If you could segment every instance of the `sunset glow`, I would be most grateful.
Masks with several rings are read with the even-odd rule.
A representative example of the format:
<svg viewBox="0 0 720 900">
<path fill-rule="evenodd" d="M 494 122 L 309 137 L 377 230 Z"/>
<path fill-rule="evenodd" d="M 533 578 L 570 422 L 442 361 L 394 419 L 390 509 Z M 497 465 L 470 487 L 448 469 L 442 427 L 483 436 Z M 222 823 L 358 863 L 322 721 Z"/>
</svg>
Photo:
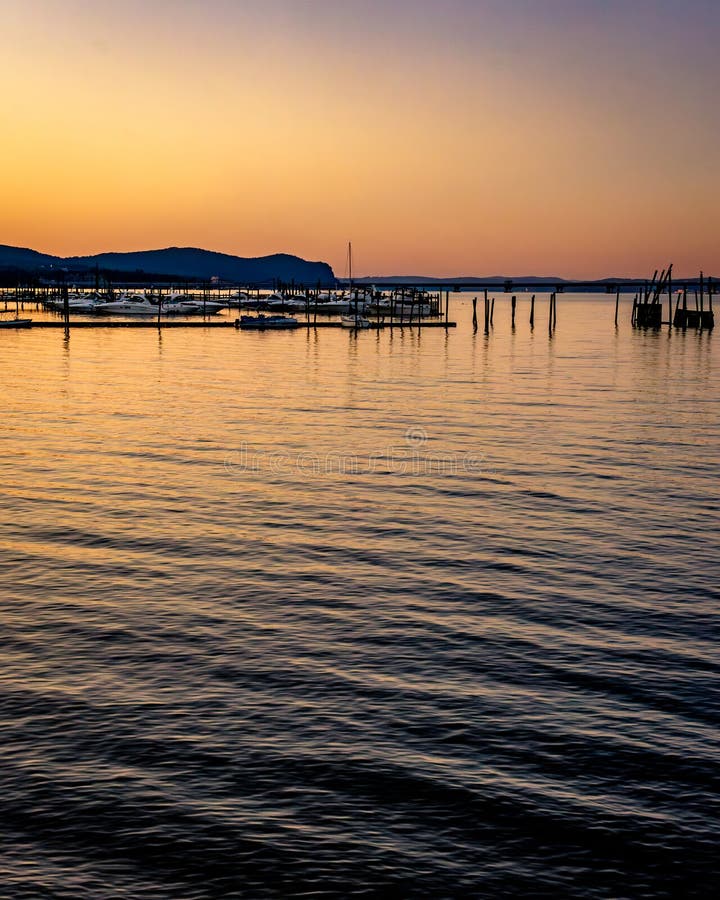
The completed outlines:
<svg viewBox="0 0 720 900">
<path fill-rule="evenodd" d="M 354 0 L 246 0 L 83 2 L 79 0 L 9 0 L 4 5 L 0 73 L 7 88 L 2 111 L 3 155 L 0 242 L 63 255 L 193 245 L 249 257 L 282 251 L 329 262 L 342 275 L 346 242 L 352 238 L 360 274 L 641 276 L 672 260 L 678 274 L 720 270 L 720 248 L 716 235 L 720 124 L 715 108 L 720 79 L 716 51 L 720 6 L 714 2 L 523 0 Z"/>
</svg>

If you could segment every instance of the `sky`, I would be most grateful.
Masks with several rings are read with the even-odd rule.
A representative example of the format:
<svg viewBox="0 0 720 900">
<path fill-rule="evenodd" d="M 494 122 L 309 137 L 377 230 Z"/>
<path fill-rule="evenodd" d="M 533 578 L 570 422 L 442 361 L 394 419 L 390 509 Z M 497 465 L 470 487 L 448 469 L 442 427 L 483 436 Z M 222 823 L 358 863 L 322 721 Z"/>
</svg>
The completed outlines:
<svg viewBox="0 0 720 900">
<path fill-rule="evenodd" d="M 192 245 L 248 257 L 283 251 L 328 262 L 343 275 L 348 241 L 352 241 L 356 274 L 482 275 L 645 276 L 673 261 L 676 274 L 719 273 L 720 119 L 719 0 L 308 0 L 3 0 L 0 4 L 0 76 L 5 87 L 0 113 L 0 242 L 63 255 Z"/>
</svg>

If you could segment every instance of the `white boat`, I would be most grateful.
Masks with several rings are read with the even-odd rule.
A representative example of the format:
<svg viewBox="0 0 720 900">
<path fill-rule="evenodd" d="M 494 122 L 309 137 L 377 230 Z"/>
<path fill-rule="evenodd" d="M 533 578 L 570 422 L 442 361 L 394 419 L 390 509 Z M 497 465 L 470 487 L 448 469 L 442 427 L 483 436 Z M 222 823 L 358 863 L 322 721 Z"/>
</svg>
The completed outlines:
<svg viewBox="0 0 720 900">
<path fill-rule="evenodd" d="M 319 302 L 312 306 L 312 310 L 322 314 L 342 315 L 350 312 L 353 307 L 353 305 L 349 299 L 337 299 L 324 302 Z M 362 308 L 362 304 L 359 304 L 359 308 Z"/>
<path fill-rule="evenodd" d="M 162 312 L 167 315 L 211 315 L 217 313 L 227 305 L 222 302 L 206 300 L 199 300 L 189 294 L 173 293 L 166 298 L 162 299 Z"/>
<path fill-rule="evenodd" d="M 89 294 L 79 294 L 68 299 L 68 307 L 70 312 L 79 313 L 95 313 L 108 301 L 97 292 L 93 292 Z"/>
<path fill-rule="evenodd" d="M 105 303 L 98 307 L 97 312 L 110 315 L 141 316 L 158 316 L 158 305 L 151 302 L 147 296 L 143 293 L 124 293 L 116 300 Z"/>
<path fill-rule="evenodd" d="M 377 301 L 374 301 L 368 305 L 368 311 L 379 313 L 385 315 L 389 315 L 394 312 L 395 316 L 406 318 L 412 318 L 425 317 L 431 315 L 431 307 L 429 303 L 421 301 L 413 301 L 408 298 L 405 299 L 384 297 Z"/>
<path fill-rule="evenodd" d="M 358 315 L 341 315 L 341 327 L 361 329 L 369 329 L 371 325 L 370 321 L 361 315 L 357 314 Z"/>
<path fill-rule="evenodd" d="M 195 311 L 191 314 L 211 315 L 218 313 L 222 309 L 226 308 L 227 304 L 221 301 L 205 299 L 191 299 L 187 302 Z"/>
<path fill-rule="evenodd" d="M 349 241 L 348 246 L 348 294 L 343 300 L 346 304 L 348 308 L 347 313 L 341 316 L 341 323 L 342 327 L 361 329 L 370 328 L 370 321 L 362 316 L 365 304 L 359 300 L 357 289 L 353 294 L 352 251 L 352 245 Z"/>
<path fill-rule="evenodd" d="M 287 299 L 281 292 L 274 292 L 262 298 L 262 302 L 269 310 L 276 309 L 285 309 L 287 304 Z"/>
</svg>

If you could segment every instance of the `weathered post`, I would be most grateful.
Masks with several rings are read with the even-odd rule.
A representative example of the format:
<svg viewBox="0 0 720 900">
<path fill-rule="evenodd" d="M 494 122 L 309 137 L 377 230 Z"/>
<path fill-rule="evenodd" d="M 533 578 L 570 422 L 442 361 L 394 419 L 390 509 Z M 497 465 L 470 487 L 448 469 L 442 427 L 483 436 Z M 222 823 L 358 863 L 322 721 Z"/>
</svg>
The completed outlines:
<svg viewBox="0 0 720 900">
<path fill-rule="evenodd" d="M 531 299 L 530 318 L 529 323 L 532 330 L 534 328 L 535 308 L 535 294 L 533 294 Z"/>
<path fill-rule="evenodd" d="M 619 286 L 616 291 L 615 315 L 614 321 L 616 327 L 618 324 L 619 300 L 620 296 L 620 291 Z"/>
<path fill-rule="evenodd" d="M 511 326 L 513 330 L 515 326 L 516 307 L 517 299 L 514 294 L 511 298 Z"/>
<path fill-rule="evenodd" d="M 64 282 L 62 288 L 63 307 L 63 311 L 65 327 L 65 331 L 69 333 L 70 322 L 69 315 L 69 298 L 67 285 Z"/>
<path fill-rule="evenodd" d="M 703 273 L 701 270 L 699 280 L 699 308 L 701 315 L 701 319 L 704 309 L 704 280 Z"/>
</svg>

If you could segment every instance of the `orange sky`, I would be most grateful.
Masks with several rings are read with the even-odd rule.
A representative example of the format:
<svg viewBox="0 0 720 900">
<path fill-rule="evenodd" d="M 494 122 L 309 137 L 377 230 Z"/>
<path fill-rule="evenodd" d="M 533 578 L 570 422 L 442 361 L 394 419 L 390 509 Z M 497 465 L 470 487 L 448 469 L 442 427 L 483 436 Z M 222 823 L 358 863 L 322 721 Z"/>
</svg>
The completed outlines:
<svg viewBox="0 0 720 900">
<path fill-rule="evenodd" d="M 64 255 L 181 245 L 253 256 L 282 251 L 328 261 L 342 275 L 347 241 L 352 240 L 359 274 L 555 274 L 563 276 L 645 275 L 673 261 L 678 275 L 702 269 L 720 274 L 720 247 L 716 232 L 720 169 L 720 129 L 714 107 L 720 82 L 715 51 L 720 22 L 717 3 L 638 0 L 629 13 L 626 3 L 585 0 L 396 0 L 390 12 L 380 0 L 264 0 L 82 2 L 78 0 L 6 0 L 0 70 L 7 96 L 0 110 L 2 137 L 0 241 Z"/>
</svg>

